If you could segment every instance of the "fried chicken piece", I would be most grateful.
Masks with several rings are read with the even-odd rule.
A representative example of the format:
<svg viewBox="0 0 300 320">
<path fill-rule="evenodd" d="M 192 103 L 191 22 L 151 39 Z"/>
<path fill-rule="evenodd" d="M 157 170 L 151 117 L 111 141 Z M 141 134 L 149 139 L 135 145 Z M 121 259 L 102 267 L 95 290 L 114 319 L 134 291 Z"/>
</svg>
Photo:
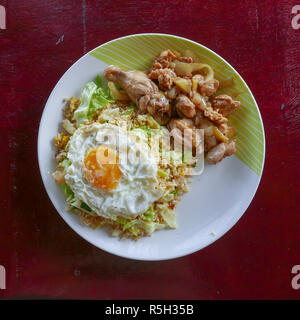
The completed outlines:
<svg viewBox="0 0 300 320">
<path fill-rule="evenodd" d="M 233 155 L 236 151 L 236 148 L 235 141 L 231 141 L 230 143 L 221 143 L 209 150 L 206 156 L 206 160 L 210 163 L 215 164 L 221 161 L 224 157 Z"/>
<path fill-rule="evenodd" d="M 173 79 L 177 76 L 173 70 L 168 68 L 163 68 L 165 69 L 152 69 L 148 75 L 148 76 L 150 79 L 155 80 L 157 79 L 159 83 L 159 87 L 164 90 L 167 90 L 171 88 L 173 84 Z"/>
<path fill-rule="evenodd" d="M 237 150 L 236 149 L 236 140 L 235 140 L 231 141 L 232 142 L 226 144 L 226 147 L 225 156 L 230 156 L 234 154 L 234 152 L 235 154 Z"/>
<path fill-rule="evenodd" d="M 204 136 L 205 142 L 205 151 L 208 151 L 215 147 L 217 145 L 217 141 L 215 136 L 213 135 L 209 135 L 209 136 L 205 134 Z"/>
<path fill-rule="evenodd" d="M 195 150 L 199 155 L 203 150 L 202 145 L 202 141 L 201 136 L 199 132 L 199 128 L 197 131 L 192 120 L 188 119 L 173 119 L 169 122 L 168 127 L 174 139 L 174 145 L 181 150 L 183 146 L 183 148 L 190 151 Z"/>
<path fill-rule="evenodd" d="M 219 81 L 215 79 L 211 79 L 213 80 L 208 80 L 201 83 L 199 83 L 200 91 L 200 93 L 204 96 L 212 96 L 217 90 L 219 86 Z"/>
<path fill-rule="evenodd" d="M 168 126 L 171 130 L 175 128 L 177 128 L 181 130 L 182 131 L 187 128 L 193 128 L 194 126 L 193 120 L 184 118 L 182 119 L 173 119 L 169 122 Z"/>
<path fill-rule="evenodd" d="M 175 106 L 177 111 L 179 111 L 179 114 L 182 114 L 188 118 L 193 118 L 196 114 L 195 105 L 188 97 L 183 94 L 179 94 L 176 99 L 176 103 Z"/>
<path fill-rule="evenodd" d="M 204 129 L 208 128 L 209 127 L 214 126 L 214 125 L 211 121 L 204 117 L 202 112 L 200 111 L 199 110 L 193 120 L 197 128 Z"/>
<path fill-rule="evenodd" d="M 171 50 L 167 49 L 161 53 L 159 57 L 155 58 L 153 63 L 152 68 L 157 69 L 165 68 L 169 68 L 170 64 L 170 62 L 173 62 L 176 58 L 176 56 Z"/>
<path fill-rule="evenodd" d="M 121 86 L 121 88 L 125 90 L 129 97 L 138 107 L 142 113 L 149 113 L 161 124 L 166 124 L 169 120 L 171 113 L 171 108 L 168 99 L 159 91 L 157 85 L 148 78 L 146 74 L 140 71 L 125 71 L 115 66 L 110 66 L 105 70 L 104 75 L 109 81 L 113 81 Z"/>
<path fill-rule="evenodd" d="M 205 151 L 208 151 L 217 145 L 218 142 L 214 133 L 214 127 L 212 123 L 209 120 L 205 119 L 206 120 L 206 124 L 204 121 L 201 126 L 204 131 L 204 137 L 205 147 Z"/>
<path fill-rule="evenodd" d="M 216 96 L 213 101 L 212 103 L 212 107 L 217 111 L 224 116 L 227 116 L 234 111 L 240 106 L 240 101 L 236 101 L 231 98 L 230 96 L 223 94 L 222 95 Z"/>
<path fill-rule="evenodd" d="M 225 122 L 225 123 L 220 124 L 218 128 L 222 133 L 223 135 L 227 136 L 229 132 L 229 128 L 228 123 Z"/>
<path fill-rule="evenodd" d="M 203 114 L 203 112 L 199 110 L 197 110 L 195 117 L 193 119 L 194 123 L 197 128 L 199 128 L 199 126 L 204 117 Z"/>
<path fill-rule="evenodd" d="M 147 106 L 147 112 L 149 112 L 160 125 L 164 125 L 168 123 L 170 119 L 171 115 L 171 107 L 169 103 L 169 100 L 165 97 L 163 93 L 159 91 L 159 92 L 153 95 L 149 102 Z"/>
<path fill-rule="evenodd" d="M 203 112 L 205 117 L 209 118 L 212 121 L 219 125 L 223 124 L 228 122 L 228 119 L 221 114 L 217 111 L 216 111 L 210 106 L 209 106 L 205 108 Z"/>
<path fill-rule="evenodd" d="M 176 97 L 179 93 L 180 92 L 178 87 L 177 86 L 173 86 L 172 88 L 165 92 L 165 96 L 169 99 L 171 100 L 176 98 Z"/>
</svg>

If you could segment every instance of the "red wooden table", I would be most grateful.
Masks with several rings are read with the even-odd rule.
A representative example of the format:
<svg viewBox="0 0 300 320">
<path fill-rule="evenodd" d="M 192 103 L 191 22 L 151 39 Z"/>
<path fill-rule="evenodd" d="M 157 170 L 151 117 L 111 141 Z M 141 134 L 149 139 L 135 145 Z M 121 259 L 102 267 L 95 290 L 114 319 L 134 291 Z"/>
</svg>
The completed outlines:
<svg viewBox="0 0 300 320">
<path fill-rule="evenodd" d="M 151 1 L 33 0 L 0 0 L 6 11 L 6 30 L 0 30 L 0 112 L 1 168 L 0 191 L 1 196 L 0 231 L 0 264 L 7 268 L 6 290 L 0 290 L 0 297 L 11 298 L 97 298 L 104 299 L 167 298 L 171 299 L 300 298 L 300 291 L 291 287 L 292 267 L 300 263 L 299 161 L 300 155 L 299 131 L 300 31 L 292 28 L 292 7 L 298 3 L 294 0 L 186 1 Z M 84 241 L 65 224 L 48 199 L 40 177 L 37 161 L 37 133 L 43 107 L 53 87 L 65 71 L 83 54 L 102 43 L 120 36 L 146 32 L 168 33 L 183 36 L 205 45 L 218 53 L 232 64 L 248 83 L 258 102 L 263 118 L 266 134 L 266 163 L 260 187 L 248 210 L 236 226 L 217 242 L 201 251 L 179 259 L 159 262 L 142 262 L 124 259 L 101 251 Z"/>
</svg>

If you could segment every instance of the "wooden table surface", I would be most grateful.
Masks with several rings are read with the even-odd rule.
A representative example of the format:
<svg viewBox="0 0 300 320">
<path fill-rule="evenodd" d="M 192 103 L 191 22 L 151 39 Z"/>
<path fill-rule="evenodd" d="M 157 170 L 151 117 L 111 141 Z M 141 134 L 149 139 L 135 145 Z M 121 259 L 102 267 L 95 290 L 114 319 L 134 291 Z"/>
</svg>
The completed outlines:
<svg viewBox="0 0 300 320">
<path fill-rule="evenodd" d="M 171 299 L 300 298 L 300 291 L 291 287 L 292 267 L 300 263 L 299 157 L 299 131 L 300 31 L 292 28 L 291 21 L 294 15 L 291 11 L 297 0 L 263 0 L 153 1 L 37 0 L 0 0 L 0 4 L 6 8 L 7 28 L 0 31 L 0 111 L 1 171 L 0 188 L 1 200 L 0 229 L 0 264 L 7 269 L 7 290 L 0 290 L 0 297 L 11 298 L 97 298 L 102 299 L 167 298 Z M 266 135 L 266 162 L 261 184 L 253 201 L 241 220 L 221 239 L 201 251 L 179 259 L 159 262 L 142 262 L 124 259 L 99 250 L 82 239 L 66 225 L 55 210 L 47 196 L 40 177 L 37 160 L 37 137 L 40 118 L 50 92 L 65 71 L 83 54 L 106 41 L 125 35 L 145 32 L 154 32 L 174 34 L 194 40 L 214 50 L 232 64 L 247 82 L 255 96 L 262 114 Z"/>
</svg>

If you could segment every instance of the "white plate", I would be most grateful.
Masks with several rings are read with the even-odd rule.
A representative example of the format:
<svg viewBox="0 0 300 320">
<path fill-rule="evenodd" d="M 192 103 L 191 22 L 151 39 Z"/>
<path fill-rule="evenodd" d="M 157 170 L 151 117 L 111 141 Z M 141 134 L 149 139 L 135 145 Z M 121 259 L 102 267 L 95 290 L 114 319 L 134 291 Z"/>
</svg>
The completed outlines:
<svg viewBox="0 0 300 320">
<path fill-rule="evenodd" d="M 164 260 L 183 256 L 201 249 L 217 240 L 233 226 L 243 214 L 251 202 L 259 184 L 264 164 L 265 147 L 264 130 L 259 110 L 250 90 L 235 70 L 222 58 L 207 48 L 190 40 L 169 35 L 159 34 L 140 34 L 117 39 L 98 47 L 78 60 L 62 77 L 53 90 L 44 109 L 40 124 L 38 140 L 38 157 L 41 175 L 47 192 L 55 208 L 70 227 L 87 241 L 99 248 L 111 253 L 124 257 L 141 260 Z M 183 49 L 190 48 L 205 62 L 209 63 L 215 69 L 216 77 L 220 80 L 231 77 L 235 80 L 234 90 L 239 93 L 238 99 L 242 102 L 242 106 L 230 121 L 237 127 L 238 151 L 237 155 L 225 159 L 216 166 L 206 165 L 204 172 L 201 176 L 194 176 L 191 187 L 191 191 L 184 196 L 182 201 L 176 209 L 178 225 L 178 230 L 163 230 L 155 232 L 151 237 L 142 238 L 137 242 L 130 240 L 122 240 L 112 237 L 106 232 L 100 229 L 94 230 L 83 225 L 77 216 L 66 211 L 66 201 L 61 189 L 50 176 L 56 167 L 55 157 L 54 136 L 58 133 L 63 116 L 62 111 L 63 99 L 74 95 L 79 96 L 85 84 L 89 81 L 94 79 L 98 73 L 102 74 L 106 66 L 113 63 L 125 68 L 138 68 L 143 69 L 149 65 L 152 58 L 165 48 L 176 49 Z"/>
</svg>

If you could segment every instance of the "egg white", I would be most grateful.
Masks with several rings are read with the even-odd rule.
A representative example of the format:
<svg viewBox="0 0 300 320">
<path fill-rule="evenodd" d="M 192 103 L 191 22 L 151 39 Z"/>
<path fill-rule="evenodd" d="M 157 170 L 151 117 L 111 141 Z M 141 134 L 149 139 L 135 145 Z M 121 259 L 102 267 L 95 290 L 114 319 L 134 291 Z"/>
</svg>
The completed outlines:
<svg viewBox="0 0 300 320">
<path fill-rule="evenodd" d="M 103 124 L 97 123 L 95 124 L 82 126 L 76 130 L 70 140 L 68 155 L 69 160 L 73 163 L 66 170 L 65 180 L 74 193 L 76 197 L 84 202 L 98 215 L 115 220 L 118 216 L 122 216 L 126 218 L 132 218 L 146 211 L 154 201 L 156 201 L 161 195 L 161 191 L 158 187 L 157 172 L 157 166 L 154 159 L 151 155 L 150 150 L 147 144 L 141 142 L 137 142 L 133 135 L 129 135 L 120 127 L 107 123 Z M 106 145 L 114 150 L 119 156 L 119 165 L 122 175 L 116 188 L 109 191 L 100 190 L 90 184 L 83 171 L 83 165 L 84 159 L 89 149 L 98 147 L 101 145 Z"/>
</svg>

